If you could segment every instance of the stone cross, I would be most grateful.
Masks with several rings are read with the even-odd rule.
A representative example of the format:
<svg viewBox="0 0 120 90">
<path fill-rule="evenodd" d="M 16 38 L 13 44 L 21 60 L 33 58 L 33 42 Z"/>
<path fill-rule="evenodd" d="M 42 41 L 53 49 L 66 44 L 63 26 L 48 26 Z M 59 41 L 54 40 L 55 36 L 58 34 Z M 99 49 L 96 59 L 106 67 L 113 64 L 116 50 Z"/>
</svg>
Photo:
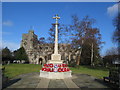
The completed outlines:
<svg viewBox="0 0 120 90">
<path fill-rule="evenodd" d="M 58 19 L 60 19 L 60 16 L 59 18 L 57 14 L 55 18 L 54 16 L 53 19 L 56 19 L 55 28 L 56 28 L 55 35 L 55 45 L 54 50 L 54 54 L 58 54 Z"/>
<path fill-rule="evenodd" d="M 58 19 L 60 19 L 60 16 L 59 18 L 57 14 L 54 18 L 53 16 L 53 19 L 56 19 L 55 28 L 55 41 L 54 50 L 54 54 L 51 55 L 51 60 L 48 61 L 48 63 L 53 63 L 51 64 L 55 63 L 57 64 L 58 63 L 63 63 L 62 59 L 61 61 L 61 56 L 62 55 L 58 54 Z"/>
</svg>

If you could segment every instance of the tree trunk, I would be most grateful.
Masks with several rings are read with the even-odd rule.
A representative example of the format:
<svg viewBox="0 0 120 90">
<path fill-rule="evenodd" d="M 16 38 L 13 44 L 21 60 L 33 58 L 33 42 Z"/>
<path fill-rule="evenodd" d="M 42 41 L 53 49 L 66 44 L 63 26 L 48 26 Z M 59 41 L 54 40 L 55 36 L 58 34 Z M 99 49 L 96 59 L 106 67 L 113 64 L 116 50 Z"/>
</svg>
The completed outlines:
<svg viewBox="0 0 120 90">
<path fill-rule="evenodd" d="M 94 66 L 93 59 L 93 44 L 92 42 L 91 49 L 91 66 Z"/>
<path fill-rule="evenodd" d="M 80 49 L 80 55 L 78 57 L 77 61 L 77 65 L 80 65 L 80 61 L 82 49 Z"/>
<path fill-rule="evenodd" d="M 80 55 L 78 57 L 77 63 L 75 64 L 80 65 L 81 54 L 82 52 L 82 47 L 81 47 L 80 51 Z M 82 41 L 82 45 L 83 45 L 84 41 L 83 39 Z"/>
</svg>

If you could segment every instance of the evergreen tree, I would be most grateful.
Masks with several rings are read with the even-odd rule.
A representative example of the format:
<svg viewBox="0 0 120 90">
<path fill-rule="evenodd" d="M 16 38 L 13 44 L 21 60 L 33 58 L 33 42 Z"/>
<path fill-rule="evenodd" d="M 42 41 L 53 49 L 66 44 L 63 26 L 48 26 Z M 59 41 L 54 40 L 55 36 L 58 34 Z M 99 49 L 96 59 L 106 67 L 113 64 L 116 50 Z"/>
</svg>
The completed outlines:
<svg viewBox="0 0 120 90">
<path fill-rule="evenodd" d="M 55 34 L 55 30 L 56 32 L 55 28 L 55 24 L 52 24 L 51 28 L 49 29 L 49 33 L 48 31 L 49 37 L 47 39 L 47 43 L 52 44 L 50 45 L 52 49 L 54 48 Z M 62 37 L 64 33 L 64 29 L 63 31 L 64 26 L 60 24 L 58 24 L 58 43 L 63 43 L 63 37 Z"/>
<path fill-rule="evenodd" d="M 2 50 L 2 61 L 7 61 L 12 60 L 12 54 L 10 50 L 6 47 L 3 49 Z"/>
<path fill-rule="evenodd" d="M 19 48 L 19 49 L 14 51 L 14 59 L 19 60 L 26 60 L 27 63 L 28 61 L 28 57 L 24 48 L 23 47 Z"/>
<path fill-rule="evenodd" d="M 48 33 L 49 35 L 48 39 L 48 43 L 54 43 L 55 39 L 55 33 L 56 29 L 55 28 L 55 24 L 52 24 L 51 28 L 50 28 Z M 63 37 L 63 36 L 65 32 L 65 28 L 64 30 L 65 26 L 61 24 L 58 24 L 58 39 L 59 43 L 64 42 L 62 41 Z"/>
</svg>

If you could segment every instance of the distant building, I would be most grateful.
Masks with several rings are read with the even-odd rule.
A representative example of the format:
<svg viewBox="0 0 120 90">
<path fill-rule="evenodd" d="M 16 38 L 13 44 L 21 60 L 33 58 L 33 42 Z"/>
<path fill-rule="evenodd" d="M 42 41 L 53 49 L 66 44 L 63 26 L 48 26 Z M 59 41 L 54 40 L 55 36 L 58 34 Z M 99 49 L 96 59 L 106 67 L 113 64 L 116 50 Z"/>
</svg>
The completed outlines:
<svg viewBox="0 0 120 90">
<path fill-rule="evenodd" d="M 120 62 L 119 58 L 117 58 L 111 62 L 114 64 L 120 64 Z"/>
<path fill-rule="evenodd" d="M 22 36 L 21 47 L 24 47 L 28 56 L 29 60 L 30 63 L 33 64 L 42 64 L 48 62 L 46 61 L 51 59 L 51 54 L 53 54 L 53 49 L 54 51 L 53 44 L 39 44 L 38 38 L 37 35 L 35 35 L 33 30 L 28 30 L 30 31 L 26 34 L 23 34 Z M 70 45 L 68 44 L 59 44 L 59 54 L 61 54 L 62 58 L 61 56 L 62 60 L 63 60 L 67 63 L 71 61 L 72 60 L 76 61 L 77 59 L 77 52 L 74 51 L 76 50 L 70 50 L 71 49 L 67 47 Z M 68 48 L 69 50 L 68 52 Z"/>
</svg>

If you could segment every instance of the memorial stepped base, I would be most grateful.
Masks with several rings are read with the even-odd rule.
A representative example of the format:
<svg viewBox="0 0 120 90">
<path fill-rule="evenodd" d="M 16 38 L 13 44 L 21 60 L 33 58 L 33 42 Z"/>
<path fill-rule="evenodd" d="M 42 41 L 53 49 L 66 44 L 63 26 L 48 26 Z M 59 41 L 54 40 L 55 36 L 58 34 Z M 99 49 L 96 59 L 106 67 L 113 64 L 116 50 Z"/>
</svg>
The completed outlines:
<svg viewBox="0 0 120 90">
<path fill-rule="evenodd" d="M 72 71 L 64 72 L 48 72 L 40 70 L 40 77 L 51 79 L 60 79 L 71 78 L 72 77 L 71 72 L 72 74 Z"/>
<path fill-rule="evenodd" d="M 42 70 L 40 70 L 40 77 L 51 79 L 61 79 L 70 78 L 73 76 L 71 75 L 72 71 L 68 68 L 70 67 L 67 67 L 67 64 L 59 63 L 46 63 L 48 64 L 44 64 Z M 51 61 L 52 61 L 52 60 L 51 59 Z M 57 59 L 57 61 L 58 61 L 58 60 Z M 60 61 L 61 61 L 61 60 L 60 59 Z"/>
</svg>

